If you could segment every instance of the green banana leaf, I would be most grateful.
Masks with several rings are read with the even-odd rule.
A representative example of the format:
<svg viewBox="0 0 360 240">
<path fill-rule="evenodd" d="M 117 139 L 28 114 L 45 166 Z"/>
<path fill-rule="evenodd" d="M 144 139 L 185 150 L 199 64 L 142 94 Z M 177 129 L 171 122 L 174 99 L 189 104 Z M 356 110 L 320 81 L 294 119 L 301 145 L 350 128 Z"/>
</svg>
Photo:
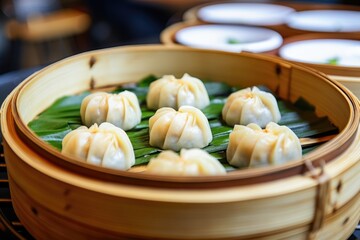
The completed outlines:
<svg viewBox="0 0 360 240">
<path fill-rule="evenodd" d="M 81 101 L 90 93 L 88 91 L 78 95 L 66 96 L 59 99 L 54 103 L 50 107 L 29 123 L 29 127 L 43 140 L 60 150 L 62 146 L 62 140 L 65 135 L 72 130 L 82 125 L 80 114 Z M 202 110 L 208 119 L 210 124 L 213 136 L 213 141 L 204 149 L 219 160 L 228 170 L 235 169 L 227 163 L 225 151 L 227 147 L 229 135 L 233 128 L 227 125 L 222 121 L 221 112 L 224 104 L 228 95 L 240 88 L 231 87 L 224 83 L 217 82 L 203 81 L 211 99 L 209 106 Z M 277 99 L 281 115 L 280 125 L 285 125 L 292 129 L 299 138 L 306 137 L 317 137 L 334 134 L 338 133 L 338 129 L 325 117 L 317 117 L 313 106 L 300 98 L 296 103 L 292 103 Z M 123 86 L 112 92 L 120 92 L 126 90 L 134 92 L 137 96 L 141 105 L 142 115 L 142 121 L 133 129 L 126 131 L 133 145 L 136 158 L 136 162 L 135 166 L 145 164 L 152 158 L 161 152 L 161 149 L 149 145 L 148 126 L 148 120 L 156 112 L 146 107 L 146 96 L 150 83 L 158 78 L 154 76 L 148 76 L 142 80 L 135 86 Z M 303 155 L 319 146 L 318 145 L 308 147 L 303 147 Z M 265 86 L 258 86 L 263 90 L 270 91 Z"/>
</svg>

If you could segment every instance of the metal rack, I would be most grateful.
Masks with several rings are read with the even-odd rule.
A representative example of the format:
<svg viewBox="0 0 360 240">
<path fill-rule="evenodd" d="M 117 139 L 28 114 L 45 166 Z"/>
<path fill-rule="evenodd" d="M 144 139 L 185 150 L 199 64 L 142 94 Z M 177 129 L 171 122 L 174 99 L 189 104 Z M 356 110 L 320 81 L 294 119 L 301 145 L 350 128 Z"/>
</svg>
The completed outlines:
<svg viewBox="0 0 360 240">
<path fill-rule="evenodd" d="M 34 239 L 26 230 L 17 217 L 14 211 L 12 204 L 10 193 L 9 184 L 7 176 L 7 171 L 5 161 L 3 154 L 3 149 L 0 145 L 0 239 L 10 239 L 8 240 L 15 239 Z"/>
</svg>

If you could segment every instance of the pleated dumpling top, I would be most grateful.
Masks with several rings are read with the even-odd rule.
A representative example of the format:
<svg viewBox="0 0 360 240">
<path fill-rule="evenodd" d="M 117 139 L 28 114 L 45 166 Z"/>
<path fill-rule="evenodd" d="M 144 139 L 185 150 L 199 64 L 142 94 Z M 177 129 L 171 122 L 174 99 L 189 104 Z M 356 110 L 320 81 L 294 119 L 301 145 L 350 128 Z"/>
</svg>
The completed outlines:
<svg viewBox="0 0 360 240">
<path fill-rule="evenodd" d="M 150 84 L 149 89 L 146 100 L 148 108 L 156 110 L 163 107 L 169 107 L 173 108 L 177 110 L 182 106 L 193 106 L 199 109 L 202 109 L 209 105 L 210 103 L 209 97 L 206 89 L 202 81 L 185 73 L 181 79 L 177 79 L 172 75 L 166 75 Z"/>
<path fill-rule="evenodd" d="M 169 149 L 177 151 L 183 148 L 202 148 L 208 145 L 212 140 L 212 134 L 208 120 L 201 110 L 191 106 L 183 106 L 177 111 L 169 107 L 160 108 L 149 120 L 149 125 L 150 145 L 164 149 Z"/>
<path fill-rule="evenodd" d="M 169 150 L 161 152 L 156 158 L 151 159 L 148 165 L 147 164 L 146 172 L 163 175 L 186 176 L 218 175 L 222 175 L 226 174 L 226 170 L 220 163 L 218 160 L 205 151 L 201 149 L 182 149 L 179 155 L 175 152 Z"/>
<path fill-rule="evenodd" d="M 140 123 L 142 114 L 137 96 L 133 93 L 129 91 L 124 91 L 117 94 L 113 94 L 104 92 L 98 92 L 91 94 L 84 98 L 82 102 L 80 111 L 83 124 L 89 127 L 95 123 L 100 124 L 104 122 L 108 122 L 126 131 L 134 127 Z"/>
<path fill-rule="evenodd" d="M 291 129 L 286 126 L 280 126 L 276 123 L 270 122 L 264 130 L 259 126 L 253 123 L 246 126 L 240 125 L 236 125 L 229 137 L 229 143 L 227 149 L 227 160 L 231 165 L 239 167 L 252 167 L 274 165 L 282 164 L 289 161 L 302 159 L 302 148 L 299 139 Z"/>
<path fill-rule="evenodd" d="M 265 127 L 269 122 L 274 122 L 276 123 L 280 121 L 281 117 L 277 102 L 274 96 L 270 93 L 261 90 L 256 87 L 243 89 L 233 93 L 229 96 L 223 108 L 222 112 L 222 116 L 224 120 L 228 125 L 233 126 L 236 124 L 246 125 L 251 123 L 255 123 L 261 127 Z"/>
<path fill-rule="evenodd" d="M 89 128 L 82 126 L 72 131 L 65 136 L 62 143 L 62 153 L 77 157 L 91 164 L 113 169 L 128 170 L 135 162 L 135 157 L 132 145 L 125 131 L 109 123 L 103 123 L 99 126 L 95 124 Z"/>
</svg>

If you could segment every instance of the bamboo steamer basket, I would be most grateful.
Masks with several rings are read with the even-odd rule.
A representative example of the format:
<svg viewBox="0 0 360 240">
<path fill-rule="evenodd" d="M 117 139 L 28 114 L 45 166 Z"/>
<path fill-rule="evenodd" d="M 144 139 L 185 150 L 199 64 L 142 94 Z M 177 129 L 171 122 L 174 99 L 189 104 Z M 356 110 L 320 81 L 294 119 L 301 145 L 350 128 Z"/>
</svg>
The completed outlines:
<svg viewBox="0 0 360 240">
<path fill-rule="evenodd" d="M 173 46 L 155 46 L 122 47 L 95 51 L 71 57 L 49 66 L 29 77 L 12 92 L 2 105 L 1 124 L 12 199 L 16 213 L 27 230 L 37 239 L 337 239 L 346 239 L 352 232 L 360 219 L 360 163 L 359 102 L 351 92 L 325 75 L 305 67 L 290 63 L 275 57 L 245 53 L 240 54 Z M 231 172 L 224 176 L 204 177 L 172 177 L 111 170 L 89 165 L 65 156 L 39 139 L 26 125 L 57 99 L 65 95 L 78 93 L 87 90 L 136 81 L 149 74 L 161 75 L 166 74 L 182 75 L 185 71 L 200 78 L 221 81 L 234 85 L 250 86 L 264 84 L 283 98 L 294 102 L 300 96 L 316 106 L 317 114 L 327 116 L 341 131 L 336 137 L 306 155 L 300 160 L 277 166 Z"/>
<path fill-rule="evenodd" d="M 330 78 L 339 82 L 348 88 L 360 99 L 360 67 L 355 67 L 339 66 L 327 64 L 320 64 L 308 63 L 293 61 L 295 63 L 299 64 L 303 64 L 327 74 Z M 261 53 L 264 54 L 275 55 L 279 56 L 279 50 L 287 44 L 300 41 L 316 39 L 339 39 L 360 40 L 360 34 L 358 35 L 351 33 L 308 33 L 293 36 L 285 38 L 284 41 L 280 47 Z M 172 25 L 163 30 L 160 37 L 162 43 L 169 45 L 182 45 L 176 41 L 176 33 L 181 30 L 188 27 L 205 25 L 208 23 L 203 23 L 191 21 L 181 22 Z"/>
<path fill-rule="evenodd" d="M 310 67 L 320 71 L 328 75 L 332 79 L 338 81 L 349 89 L 360 99 L 360 67 L 337 66 L 339 65 L 321 64 L 309 63 L 293 61 L 295 63 L 299 64 L 303 64 Z M 341 33 L 343 34 L 336 33 L 312 33 L 310 34 L 305 34 L 289 37 L 284 39 L 284 42 L 282 46 L 286 46 L 287 44 L 297 42 L 316 39 L 338 39 L 355 40 L 360 41 L 360 35 L 354 35 L 350 33 Z M 276 50 L 276 55 L 279 55 L 279 51 L 281 47 Z"/>
<path fill-rule="evenodd" d="M 275 1 L 261 0 L 256 0 L 252 1 L 246 0 L 235 0 L 231 1 L 214 1 L 203 4 L 198 5 L 191 8 L 186 11 L 183 15 L 183 21 L 188 22 L 207 23 L 211 23 L 201 19 L 198 13 L 200 9 L 207 6 L 225 3 L 258 3 L 271 4 L 275 5 L 288 7 L 293 9 L 298 12 L 300 11 L 317 10 L 347 10 L 360 11 L 360 7 L 355 5 L 335 4 L 311 3 L 299 3 Z M 287 25 L 285 21 L 283 23 L 270 25 L 268 24 L 259 24 L 256 26 L 265 27 L 271 29 L 280 33 L 284 38 L 293 36 L 301 34 L 311 33 L 315 33 L 316 31 L 305 30 L 292 28 Z M 353 35 L 360 36 L 360 32 L 351 32 Z M 239 24 L 237 23 L 231 23 L 234 24 Z M 215 23 L 217 22 L 210 22 Z"/>
</svg>

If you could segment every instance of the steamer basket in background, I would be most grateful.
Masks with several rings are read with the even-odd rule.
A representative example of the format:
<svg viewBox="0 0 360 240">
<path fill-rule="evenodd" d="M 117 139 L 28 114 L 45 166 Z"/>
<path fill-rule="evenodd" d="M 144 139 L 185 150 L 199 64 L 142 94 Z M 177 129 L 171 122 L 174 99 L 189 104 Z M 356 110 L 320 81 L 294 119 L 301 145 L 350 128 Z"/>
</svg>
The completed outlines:
<svg viewBox="0 0 360 240">
<path fill-rule="evenodd" d="M 108 49 L 90 52 L 68 58 L 45 68 L 27 79 L 13 91 L 2 106 L 1 125 L 11 193 L 15 210 L 22 223 L 33 236 L 38 239 L 247 239 L 346 239 L 352 232 L 360 219 L 360 165 L 359 104 L 357 98 L 348 90 L 319 72 L 270 56 L 197 49 L 175 46 L 134 46 Z M 186 72 L 202 79 L 221 81 L 234 86 L 265 85 L 281 97 L 293 102 L 301 97 L 314 105 L 319 116 L 326 116 L 341 130 L 337 136 L 317 149 L 307 154 L 300 160 L 277 166 L 233 171 L 224 176 L 204 177 L 171 177 L 112 170 L 86 164 L 65 156 L 41 140 L 26 125 L 57 99 L 65 95 L 74 94 L 87 90 L 133 82 L 151 74 L 159 75 L 172 74 L 179 76 Z"/>
<path fill-rule="evenodd" d="M 331 33 L 332 32 L 348 32 L 358 36 L 360 35 L 360 30 L 358 27 L 354 28 L 347 28 L 341 29 L 329 27 L 322 29 L 323 20 L 318 27 L 315 20 L 308 18 L 312 16 L 323 16 L 328 19 L 329 14 L 333 14 L 334 18 L 339 18 L 340 21 L 344 21 L 348 11 L 360 11 L 360 7 L 358 6 L 335 4 L 294 3 L 289 3 L 274 1 L 239 1 L 221 1 L 208 3 L 196 6 L 186 11 L 183 16 L 184 22 L 195 22 L 200 23 L 244 25 L 263 27 L 279 32 L 284 38 L 296 35 L 308 33 L 323 32 Z M 358 21 L 353 17 L 354 13 L 350 13 L 351 15 L 345 25 L 353 24 L 358 26 Z M 312 24 L 304 26 L 302 23 L 308 19 Z M 331 19 L 325 20 L 327 25 L 331 23 Z M 321 11 L 319 12 L 311 12 L 313 11 Z"/>
<path fill-rule="evenodd" d="M 348 87 L 358 97 L 360 97 L 360 69 L 359 65 L 333 65 L 322 63 L 318 63 L 311 61 L 302 61 L 291 59 L 281 55 L 279 49 L 291 43 L 315 39 L 340 39 L 359 41 L 360 37 L 360 7 L 348 5 L 328 4 L 284 3 L 261 1 L 251 2 L 243 1 L 221 1 L 200 5 L 188 10 L 184 15 L 184 22 L 177 23 L 165 29 L 161 35 L 161 41 L 165 44 L 173 45 L 180 44 L 191 47 L 214 48 L 227 51 L 243 51 L 261 53 L 280 56 L 288 60 L 307 65 L 329 75 L 333 79 Z M 258 45 L 255 45 L 258 49 L 246 47 L 246 37 L 243 47 L 241 41 L 241 36 L 238 43 L 234 41 L 227 43 L 226 38 L 230 39 L 231 33 L 218 32 L 213 34 L 212 38 L 208 37 L 204 37 L 202 41 L 194 44 L 179 41 L 178 35 L 185 30 L 198 28 L 207 26 L 221 26 L 229 28 L 244 27 L 242 35 L 246 36 L 246 27 L 250 29 L 253 28 L 273 30 L 281 35 L 284 39 L 281 46 L 272 44 L 272 48 L 262 49 L 262 46 L 268 46 L 265 41 L 258 41 Z M 252 16 L 251 11 L 255 12 L 258 8 L 264 13 L 261 18 L 256 15 Z M 218 45 L 212 44 L 208 39 L 221 39 L 216 42 L 224 42 Z M 354 54 L 360 51 L 358 47 L 353 50 L 348 50 Z M 299 50 L 304 56 L 310 52 Z M 318 47 L 313 53 L 317 52 L 322 53 Z M 217 15 L 215 9 L 223 13 Z M 328 52 L 328 50 L 322 48 L 322 52 Z M 218 36 L 224 35 L 223 40 Z M 262 19 L 262 23 L 255 19 Z M 248 36 L 254 33 L 249 31 Z M 231 32 L 237 32 L 234 28 Z"/>
<path fill-rule="evenodd" d="M 197 48 L 220 50 L 232 52 L 249 52 L 256 53 L 275 54 L 283 42 L 282 36 L 278 33 L 270 29 L 251 26 L 239 26 L 215 24 L 207 24 L 191 22 L 180 22 L 170 26 L 162 31 L 160 38 L 162 43 L 169 45 L 180 45 Z"/>
<path fill-rule="evenodd" d="M 332 79 L 338 81 L 349 89 L 360 99 L 360 37 L 349 33 L 338 34 L 330 33 L 315 33 L 313 34 L 306 34 L 290 37 L 285 39 L 283 45 L 278 49 L 276 54 L 286 60 L 305 65 L 320 71 L 328 75 Z"/>
</svg>

